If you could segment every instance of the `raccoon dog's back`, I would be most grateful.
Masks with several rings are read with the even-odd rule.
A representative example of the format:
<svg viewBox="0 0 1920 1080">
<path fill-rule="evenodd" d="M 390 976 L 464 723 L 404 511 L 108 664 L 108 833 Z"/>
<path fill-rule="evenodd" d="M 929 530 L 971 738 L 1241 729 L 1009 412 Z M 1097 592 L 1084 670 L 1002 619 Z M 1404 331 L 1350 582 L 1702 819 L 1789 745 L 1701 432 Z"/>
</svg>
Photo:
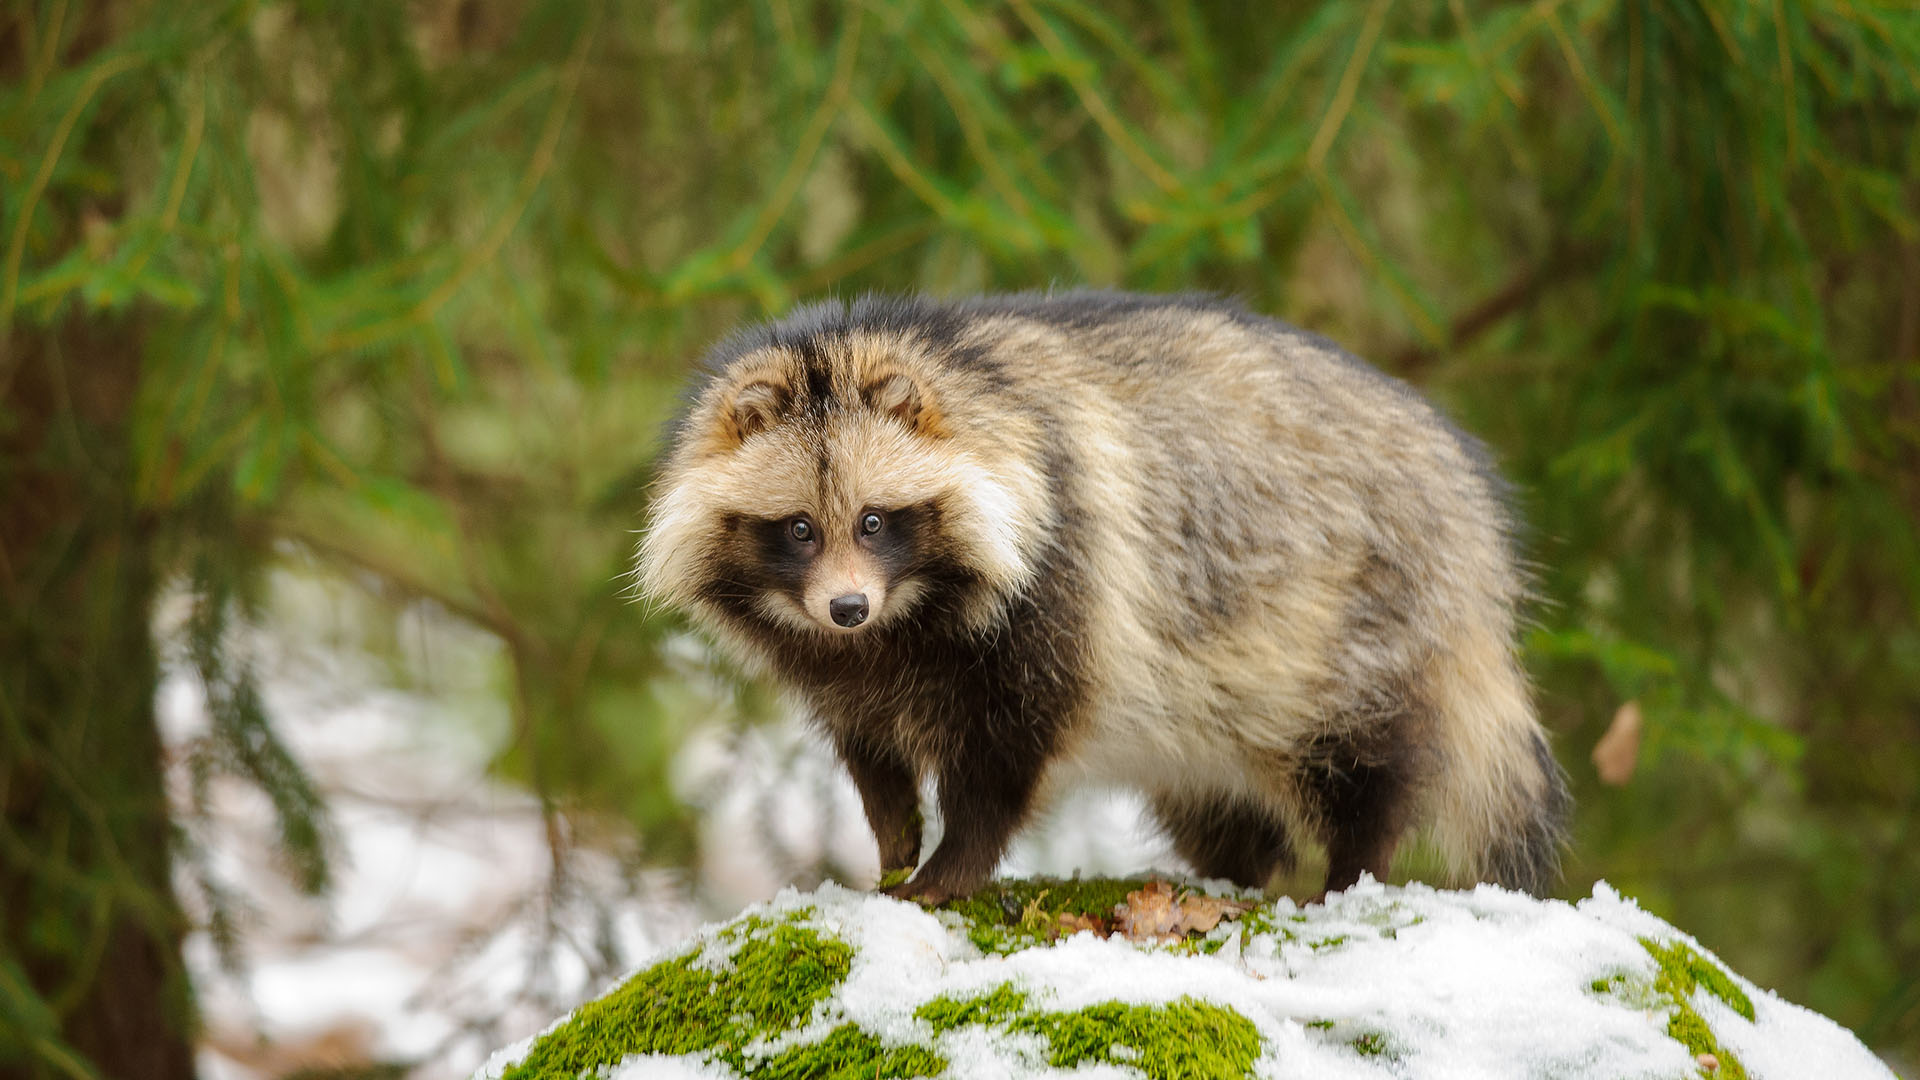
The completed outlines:
<svg viewBox="0 0 1920 1080">
<path fill-rule="evenodd" d="M 1290 860 L 1296 837 L 1327 846 L 1330 889 L 1387 869 L 1400 836 L 1422 824 L 1461 874 L 1540 892 L 1552 884 L 1567 798 L 1514 653 L 1516 610 L 1524 595 L 1499 484 L 1480 449 L 1412 391 L 1316 337 L 1208 298 L 1074 293 L 983 298 L 959 303 L 880 298 L 812 306 L 720 345 L 663 470 L 637 573 L 650 594 L 688 610 L 743 659 L 767 671 L 807 701 L 859 786 L 889 870 L 919 861 L 918 782 L 935 780 L 947 834 L 900 893 L 935 898 L 973 889 L 994 869 L 1012 833 L 1048 789 L 1080 779 L 1144 791 L 1181 854 L 1202 874 L 1258 885 Z"/>
</svg>

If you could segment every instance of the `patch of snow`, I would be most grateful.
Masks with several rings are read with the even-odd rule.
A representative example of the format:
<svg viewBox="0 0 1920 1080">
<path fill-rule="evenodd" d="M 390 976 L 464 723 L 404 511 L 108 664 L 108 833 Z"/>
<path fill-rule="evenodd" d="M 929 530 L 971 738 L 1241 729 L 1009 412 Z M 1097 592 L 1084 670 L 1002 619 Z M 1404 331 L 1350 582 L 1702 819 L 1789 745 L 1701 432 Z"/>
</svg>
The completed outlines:
<svg viewBox="0 0 1920 1080">
<path fill-rule="evenodd" d="M 608 1080 L 739 1080 L 738 1074 L 723 1064 L 692 1059 L 654 1055 L 642 1055 L 631 1059 L 609 1073 Z"/>
<path fill-rule="evenodd" d="M 1738 1056 L 1752 1077 L 1878 1077 L 1890 1075 L 1886 1065 L 1856 1040 L 1850 1044 L 1833 1038 L 1834 1023 L 1820 1014 L 1781 999 L 1771 991 L 1740 981 L 1753 1003 L 1756 1017 L 1751 1024 L 1711 995 L 1697 994 L 1695 1005 L 1726 1047 Z"/>
</svg>

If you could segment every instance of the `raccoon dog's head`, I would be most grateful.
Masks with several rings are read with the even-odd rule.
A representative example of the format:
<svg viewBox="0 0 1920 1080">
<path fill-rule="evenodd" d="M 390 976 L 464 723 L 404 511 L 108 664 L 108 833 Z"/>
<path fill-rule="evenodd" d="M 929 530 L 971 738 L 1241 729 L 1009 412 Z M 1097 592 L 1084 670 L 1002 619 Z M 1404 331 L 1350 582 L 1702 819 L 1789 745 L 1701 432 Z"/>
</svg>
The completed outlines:
<svg viewBox="0 0 1920 1080">
<path fill-rule="evenodd" d="M 778 632 L 811 636 L 824 646 L 853 643 L 942 619 L 979 631 L 992 623 L 1001 601 L 1029 582 L 1042 479 L 1019 458 L 1017 431 L 1008 443 L 983 430 L 969 377 L 941 364 L 913 337 L 845 331 L 798 339 L 771 334 L 722 363 L 683 423 L 660 480 L 637 566 L 638 581 L 653 598 L 688 609 L 699 619 L 750 638 Z"/>
</svg>

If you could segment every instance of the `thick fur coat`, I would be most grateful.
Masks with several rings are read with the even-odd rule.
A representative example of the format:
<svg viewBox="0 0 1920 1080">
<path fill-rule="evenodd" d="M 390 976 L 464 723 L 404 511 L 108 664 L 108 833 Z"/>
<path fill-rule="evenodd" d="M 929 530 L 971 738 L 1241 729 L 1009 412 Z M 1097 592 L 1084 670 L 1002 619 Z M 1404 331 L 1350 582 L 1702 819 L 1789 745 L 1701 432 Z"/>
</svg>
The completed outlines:
<svg viewBox="0 0 1920 1080">
<path fill-rule="evenodd" d="M 718 346 L 661 472 L 636 572 L 648 595 L 686 610 L 740 658 L 803 698 L 859 786 L 886 869 L 919 867 L 900 894 L 935 899 L 972 890 L 992 873 L 1015 830 L 1052 788 L 1075 783 L 1119 784 L 1144 792 L 1183 857 L 1201 874 L 1257 885 L 1289 861 L 1297 838 L 1326 846 L 1329 890 L 1350 885 L 1363 870 L 1384 878 L 1401 836 L 1422 825 L 1461 875 L 1542 892 L 1553 883 L 1567 797 L 1515 655 L 1516 616 L 1524 591 L 1500 486 L 1482 449 L 1410 389 L 1319 338 L 1209 298 L 1066 292 L 953 301 L 877 298 L 813 305 Z M 930 777 L 947 827 L 939 847 L 921 864 L 917 793 Z"/>
</svg>

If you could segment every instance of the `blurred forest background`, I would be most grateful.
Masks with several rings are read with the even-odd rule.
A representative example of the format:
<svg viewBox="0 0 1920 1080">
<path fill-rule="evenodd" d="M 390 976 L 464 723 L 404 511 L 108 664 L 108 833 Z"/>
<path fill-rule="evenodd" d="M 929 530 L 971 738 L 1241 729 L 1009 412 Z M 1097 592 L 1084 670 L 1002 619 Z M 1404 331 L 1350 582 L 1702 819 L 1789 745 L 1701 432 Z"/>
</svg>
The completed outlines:
<svg viewBox="0 0 1920 1080">
<path fill-rule="evenodd" d="M 0 33 L 0 1074 L 183 1078 L 219 1017 L 212 981 L 256 961 L 248 933 L 277 902 L 325 906 L 343 876 L 341 811 L 270 693 L 258 640 L 302 636 L 381 664 L 376 682 L 437 697 L 420 620 L 458 637 L 476 672 L 432 737 L 482 729 L 475 769 L 526 798 L 537 844 L 522 914 L 553 927 L 571 897 L 604 885 L 590 924 L 606 931 L 633 881 L 689 881 L 714 836 L 680 776 L 689 745 L 778 723 L 765 693 L 714 668 L 671 616 L 629 603 L 623 578 L 659 432 L 693 357 L 726 328 L 819 295 L 1088 285 L 1216 290 L 1331 337 L 1423 389 L 1494 446 L 1516 487 L 1542 595 L 1526 647 L 1545 715 L 1580 799 L 1566 895 L 1601 877 L 1697 935 L 1747 976 L 1844 1022 L 1893 1061 L 1920 1062 L 1920 121 L 1920 11 L 1896 0 L 1381 0 L 1270 5 L 1086 0 L 190 2 L 10 0 Z M 281 891 L 244 888 L 207 817 L 235 784 L 252 791 Z M 1603 784 L 1587 755 L 1614 721 L 1641 723 L 1637 755 Z M 162 731 L 163 686 L 181 685 L 199 721 Z M 619 953 L 597 938 L 576 946 L 590 975 L 619 971 Z M 369 750 L 344 758 L 347 776 L 379 767 Z M 213 966 L 182 961 L 194 940 L 210 942 Z M 608 853 L 596 875 L 574 870 L 586 849 Z"/>
</svg>

